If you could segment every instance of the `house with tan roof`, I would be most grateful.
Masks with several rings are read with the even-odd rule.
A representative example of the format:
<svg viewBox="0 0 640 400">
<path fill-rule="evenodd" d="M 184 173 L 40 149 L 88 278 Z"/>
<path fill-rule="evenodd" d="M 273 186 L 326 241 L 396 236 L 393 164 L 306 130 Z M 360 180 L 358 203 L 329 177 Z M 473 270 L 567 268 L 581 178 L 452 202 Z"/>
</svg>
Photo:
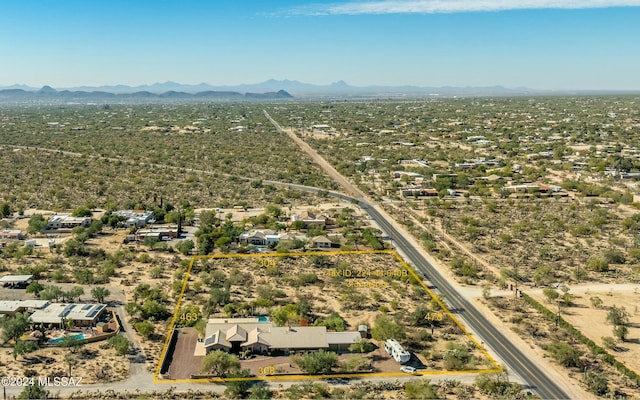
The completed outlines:
<svg viewBox="0 0 640 400">
<path fill-rule="evenodd" d="M 306 236 L 302 234 L 293 232 L 288 232 L 281 234 L 279 238 L 280 241 L 285 241 L 289 240 L 291 241 L 295 240 L 306 241 Z"/>
<path fill-rule="evenodd" d="M 321 235 L 323 236 L 317 236 L 311 239 L 310 242 L 310 247 L 318 249 L 327 249 L 332 248 L 333 244 L 333 243 L 327 236 Z"/>
<path fill-rule="evenodd" d="M 291 216 L 291 222 L 300 221 L 304 222 L 307 228 L 318 228 L 323 229 L 335 225 L 335 219 L 334 219 L 327 215 L 322 213 L 316 213 L 309 211 L 305 211 L 299 215 L 295 214 Z"/>
<path fill-rule="evenodd" d="M 242 233 L 239 237 L 240 242 L 252 245 L 259 246 L 266 246 L 274 243 L 278 243 L 280 239 L 280 235 L 276 232 L 270 229 L 254 229 L 249 231 Z"/>
<path fill-rule="evenodd" d="M 328 332 L 325 326 L 287 326 L 279 327 L 268 321 L 263 321 L 257 318 L 242 318 L 220 319 L 215 318 L 209 320 L 206 329 L 204 344 L 206 351 L 221 350 L 229 352 L 236 352 L 244 350 L 250 350 L 254 353 L 266 353 L 272 351 L 280 351 L 288 355 L 291 351 L 327 349 L 337 351 L 346 351 L 350 345 L 361 340 L 361 334 L 357 332 Z"/>
</svg>

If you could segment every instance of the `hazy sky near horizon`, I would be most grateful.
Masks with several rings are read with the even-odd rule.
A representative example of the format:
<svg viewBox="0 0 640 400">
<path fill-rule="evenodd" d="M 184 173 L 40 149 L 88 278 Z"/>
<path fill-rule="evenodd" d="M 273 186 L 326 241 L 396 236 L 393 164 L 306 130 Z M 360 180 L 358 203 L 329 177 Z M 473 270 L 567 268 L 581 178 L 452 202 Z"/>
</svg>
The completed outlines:
<svg viewBox="0 0 640 400">
<path fill-rule="evenodd" d="M 59 88 L 86 85 L 141 85 L 170 80 L 190 84 L 205 82 L 214 85 L 230 85 L 260 82 L 269 79 L 286 79 L 322 84 L 343 80 L 352 85 L 483 86 L 527 87 L 537 89 L 595 89 L 640 90 L 640 0 L 380 0 L 376 1 L 224 0 L 118 0 L 102 1 L 72 0 L 0 0 L 0 86 L 23 84 L 36 87 L 47 85 Z"/>
</svg>

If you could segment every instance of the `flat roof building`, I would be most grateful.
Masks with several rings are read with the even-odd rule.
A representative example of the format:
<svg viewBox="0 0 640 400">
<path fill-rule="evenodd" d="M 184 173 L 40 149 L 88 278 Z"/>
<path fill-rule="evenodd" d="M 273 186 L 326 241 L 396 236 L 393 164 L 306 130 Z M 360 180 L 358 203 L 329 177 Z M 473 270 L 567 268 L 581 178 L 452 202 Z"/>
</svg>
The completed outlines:
<svg viewBox="0 0 640 400">
<path fill-rule="evenodd" d="M 33 280 L 33 275 L 6 275 L 0 279 L 0 283 L 4 286 L 24 288 Z"/>
<path fill-rule="evenodd" d="M 10 230 L 6 229 L 1 231 L 0 232 L 0 239 L 7 240 L 19 240 L 23 239 L 23 235 L 21 230 Z"/>
<path fill-rule="evenodd" d="M 131 226 L 141 227 L 149 223 L 155 222 L 154 215 L 153 211 L 141 210 L 119 210 L 114 212 L 113 214 L 127 219 L 124 222 L 125 227 L 133 227 Z"/>
<path fill-rule="evenodd" d="M 71 229 L 77 227 L 87 227 L 91 225 L 91 217 L 74 217 L 67 215 L 53 215 L 47 223 L 46 230 L 63 229 Z"/>
<path fill-rule="evenodd" d="M 28 312 L 32 312 L 39 309 L 43 308 L 49 304 L 49 300 L 32 300 L 0 300 L 0 314 L 9 316 L 13 316 L 18 313 Z"/>
<path fill-rule="evenodd" d="M 34 323 L 50 324 L 58 326 L 63 326 L 63 320 L 72 320 L 76 326 L 93 326 L 98 319 L 106 310 L 106 304 L 74 303 L 51 303 L 44 307 L 35 311 L 31 316 L 31 321 Z"/>
</svg>

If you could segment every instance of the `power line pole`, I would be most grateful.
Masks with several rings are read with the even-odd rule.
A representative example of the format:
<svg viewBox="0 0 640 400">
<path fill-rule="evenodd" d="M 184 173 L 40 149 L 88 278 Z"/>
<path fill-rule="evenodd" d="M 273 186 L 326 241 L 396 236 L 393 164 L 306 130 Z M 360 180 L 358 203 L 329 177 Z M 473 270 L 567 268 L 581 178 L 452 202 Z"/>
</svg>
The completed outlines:
<svg viewBox="0 0 640 400">
<path fill-rule="evenodd" d="M 514 279 L 515 281 L 515 285 L 514 298 L 517 298 L 518 296 L 518 279 L 519 281 L 518 274 L 518 268 L 519 260 L 517 260 L 514 266 L 515 268 L 515 275 Z"/>
</svg>

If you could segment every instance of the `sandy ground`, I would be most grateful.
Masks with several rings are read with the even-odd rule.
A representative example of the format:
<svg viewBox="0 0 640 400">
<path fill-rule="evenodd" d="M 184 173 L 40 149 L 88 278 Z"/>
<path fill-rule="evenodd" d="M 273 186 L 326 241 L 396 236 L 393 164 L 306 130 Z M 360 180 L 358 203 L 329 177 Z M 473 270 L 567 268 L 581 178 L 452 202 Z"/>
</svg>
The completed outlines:
<svg viewBox="0 0 640 400">
<path fill-rule="evenodd" d="M 529 343 L 512 330 L 500 319 L 494 313 L 486 304 L 484 300 L 480 298 L 475 298 L 474 303 L 478 309 L 482 310 L 489 321 L 497 326 L 502 326 L 501 332 L 508 338 L 510 342 L 517 346 L 527 357 L 538 365 L 542 366 L 545 371 L 549 376 L 553 376 L 556 381 L 570 397 L 572 399 L 597 399 L 598 397 L 586 391 L 574 380 L 567 376 L 566 371 L 559 365 L 551 361 L 543 349 L 531 343 Z M 495 294 L 499 296 L 507 294 L 509 297 L 512 293 L 502 292 Z M 516 381 L 522 382 L 521 378 L 517 377 Z"/>
<path fill-rule="evenodd" d="M 634 371 L 640 371 L 640 287 L 636 285 L 603 285 L 585 285 L 571 288 L 570 293 L 574 294 L 574 306 L 562 308 L 562 317 L 595 342 L 602 346 L 602 337 L 613 337 L 613 325 L 606 323 L 606 316 L 611 306 L 624 307 L 629 314 L 629 335 L 625 342 L 617 341 L 618 351 L 609 350 L 610 353 Z M 534 298 L 552 310 L 557 310 L 555 306 L 548 303 L 540 291 L 536 291 Z M 591 297 L 598 297 L 603 301 L 603 305 L 598 309 L 591 305 Z"/>
</svg>

